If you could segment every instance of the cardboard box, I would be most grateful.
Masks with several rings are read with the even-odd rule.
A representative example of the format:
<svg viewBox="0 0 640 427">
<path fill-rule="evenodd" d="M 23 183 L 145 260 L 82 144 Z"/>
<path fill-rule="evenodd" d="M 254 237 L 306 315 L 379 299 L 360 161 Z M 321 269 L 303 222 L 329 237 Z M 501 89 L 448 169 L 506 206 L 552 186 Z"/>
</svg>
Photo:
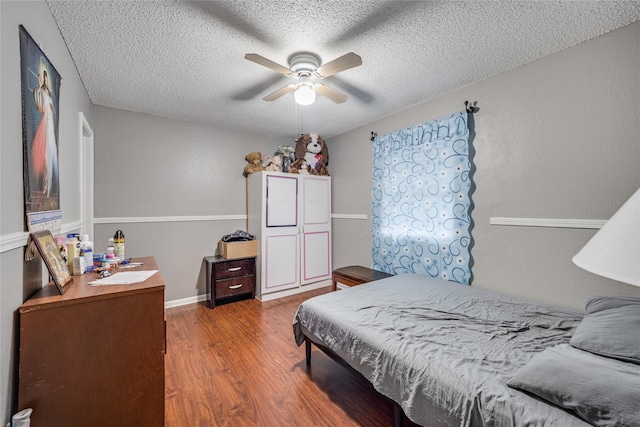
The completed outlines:
<svg viewBox="0 0 640 427">
<path fill-rule="evenodd" d="M 220 256 L 227 259 L 234 259 L 251 257 L 255 257 L 257 254 L 257 240 L 233 242 L 224 242 L 220 240 L 218 243 L 218 251 Z"/>
</svg>

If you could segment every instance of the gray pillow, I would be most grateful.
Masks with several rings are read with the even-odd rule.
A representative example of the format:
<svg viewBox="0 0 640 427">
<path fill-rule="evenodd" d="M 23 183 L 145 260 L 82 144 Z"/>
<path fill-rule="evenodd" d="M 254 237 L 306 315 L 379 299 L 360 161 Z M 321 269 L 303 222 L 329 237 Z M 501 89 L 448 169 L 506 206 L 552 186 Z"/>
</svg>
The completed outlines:
<svg viewBox="0 0 640 427">
<path fill-rule="evenodd" d="M 608 297 L 598 296 L 590 299 L 587 303 L 584 317 L 578 326 L 570 342 L 574 347 L 604 356 L 640 364 L 640 298 L 626 297 Z"/>
<path fill-rule="evenodd" d="M 508 386 L 530 393 L 544 400 L 567 410 L 583 420 L 596 426 L 640 426 L 640 365 L 625 362 L 600 356 L 574 348 L 566 343 L 546 349 L 537 354 L 525 365 L 517 371 L 512 379 L 508 382 Z"/>
</svg>

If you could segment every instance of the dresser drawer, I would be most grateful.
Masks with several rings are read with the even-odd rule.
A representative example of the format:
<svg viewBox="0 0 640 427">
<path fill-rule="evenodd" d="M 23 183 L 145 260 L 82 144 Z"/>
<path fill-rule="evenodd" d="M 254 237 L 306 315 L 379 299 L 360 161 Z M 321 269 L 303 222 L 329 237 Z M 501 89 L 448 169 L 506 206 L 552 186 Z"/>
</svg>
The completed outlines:
<svg viewBox="0 0 640 427">
<path fill-rule="evenodd" d="M 218 263 L 214 266 L 215 271 L 214 274 L 215 280 L 219 280 L 250 275 L 255 275 L 255 263 L 254 259 L 240 259 L 238 260 L 231 260 Z"/>
<path fill-rule="evenodd" d="M 255 288 L 255 276 L 253 275 L 248 276 L 233 278 L 217 281 L 215 284 L 215 299 L 247 293 L 253 293 Z"/>
</svg>

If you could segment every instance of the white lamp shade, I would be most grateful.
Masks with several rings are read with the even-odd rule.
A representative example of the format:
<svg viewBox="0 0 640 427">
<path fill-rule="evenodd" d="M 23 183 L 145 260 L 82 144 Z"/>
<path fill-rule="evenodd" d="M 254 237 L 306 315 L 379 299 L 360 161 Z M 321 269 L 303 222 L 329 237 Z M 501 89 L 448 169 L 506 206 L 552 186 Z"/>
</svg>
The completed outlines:
<svg viewBox="0 0 640 427">
<path fill-rule="evenodd" d="M 301 84 L 296 90 L 294 94 L 295 99 L 298 104 L 303 105 L 311 105 L 315 100 L 316 94 L 312 87 L 305 84 Z"/>
<path fill-rule="evenodd" d="M 595 274 L 640 287 L 640 188 L 633 195 L 592 238 L 572 260 L 576 265 Z"/>
</svg>

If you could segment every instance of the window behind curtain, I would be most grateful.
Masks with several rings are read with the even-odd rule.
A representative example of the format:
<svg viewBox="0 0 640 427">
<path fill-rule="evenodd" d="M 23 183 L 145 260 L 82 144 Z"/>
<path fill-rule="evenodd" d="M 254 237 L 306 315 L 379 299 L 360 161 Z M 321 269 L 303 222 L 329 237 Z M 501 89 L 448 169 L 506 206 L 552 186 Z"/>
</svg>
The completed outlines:
<svg viewBox="0 0 640 427">
<path fill-rule="evenodd" d="M 471 276 L 469 246 L 471 242 L 469 212 L 471 205 L 469 194 L 471 187 L 470 173 L 468 116 L 466 110 L 449 116 L 375 138 L 372 177 L 372 268 L 392 274 L 415 273 L 468 284 Z"/>
</svg>

